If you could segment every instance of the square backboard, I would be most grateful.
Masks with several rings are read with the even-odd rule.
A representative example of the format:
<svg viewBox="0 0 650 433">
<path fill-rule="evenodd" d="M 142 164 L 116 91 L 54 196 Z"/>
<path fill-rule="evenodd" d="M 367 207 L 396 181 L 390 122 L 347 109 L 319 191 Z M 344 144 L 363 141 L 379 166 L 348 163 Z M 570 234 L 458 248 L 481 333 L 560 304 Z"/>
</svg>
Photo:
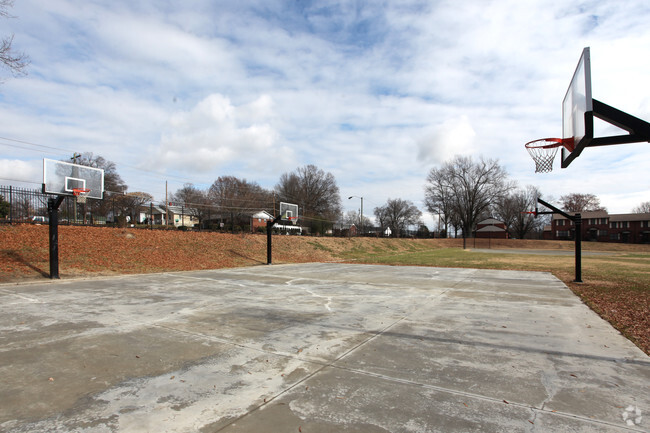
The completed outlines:
<svg viewBox="0 0 650 433">
<path fill-rule="evenodd" d="M 290 222 L 296 225 L 298 216 L 298 205 L 284 202 L 280 202 L 280 214 L 282 217 L 282 221 L 286 222 Z"/>
<path fill-rule="evenodd" d="M 97 199 L 103 199 L 104 185 L 104 170 L 97 168 L 48 159 L 43 159 L 43 192 L 48 194 L 65 195 L 73 196 L 73 188 L 84 188 L 89 190 L 87 197 Z"/>
<path fill-rule="evenodd" d="M 573 145 L 573 152 L 563 147 L 561 165 L 564 169 L 572 162 L 593 139 L 593 104 L 591 82 L 590 48 L 586 47 L 583 51 L 564 98 L 562 106 L 563 138 L 569 146 Z"/>
</svg>

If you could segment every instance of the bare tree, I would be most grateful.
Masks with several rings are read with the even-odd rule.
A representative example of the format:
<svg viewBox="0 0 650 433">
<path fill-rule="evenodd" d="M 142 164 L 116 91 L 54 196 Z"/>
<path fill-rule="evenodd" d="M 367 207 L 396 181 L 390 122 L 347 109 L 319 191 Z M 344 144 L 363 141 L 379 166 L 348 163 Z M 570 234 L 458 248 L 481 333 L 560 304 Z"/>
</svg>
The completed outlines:
<svg viewBox="0 0 650 433">
<path fill-rule="evenodd" d="M 571 193 L 560 197 L 560 201 L 564 211 L 569 212 L 601 211 L 606 211 L 605 207 L 601 206 L 600 201 L 594 194 Z"/>
<path fill-rule="evenodd" d="M 186 183 L 183 187 L 172 194 L 172 200 L 175 204 L 183 206 L 186 214 L 197 218 L 199 227 L 201 227 L 201 223 L 207 215 L 210 207 L 210 203 L 206 192 L 194 187 L 194 185 L 190 183 Z"/>
<path fill-rule="evenodd" d="M 10 203 L 4 199 L 4 198 L 1 194 L 0 197 L 0 218 L 7 218 L 10 213 Z"/>
<path fill-rule="evenodd" d="M 335 178 L 331 173 L 327 173 L 312 164 L 297 168 L 295 172 L 283 174 L 275 188 L 280 200 L 297 204 L 308 221 L 303 220 L 302 224 L 311 226 L 312 230 L 322 232 L 336 221 L 342 210 L 340 193 Z"/>
<path fill-rule="evenodd" d="M 102 169 L 104 172 L 104 189 L 106 193 L 103 200 L 89 200 L 81 206 L 84 223 L 86 216 L 86 211 L 96 214 L 100 214 L 106 216 L 116 204 L 117 205 L 116 214 L 118 209 L 122 209 L 124 205 L 120 200 L 126 192 L 128 187 L 117 172 L 117 167 L 115 163 L 91 152 L 86 152 L 82 154 L 75 153 L 70 159 L 73 163 L 85 166 Z M 123 214 L 130 214 L 123 211 Z"/>
<path fill-rule="evenodd" d="M 107 160 L 103 157 L 98 155 L 95 156 L 92 152 L 86 152 L 82 154 L 76 154 L 70 159 L 77 164 L 102 169 L 104 172 L 104 190 L 110 193 L 125 193 L 128 187 L 117 172 L 117 167 L 114 162 Z"/>
<path fill-rule="evenodd" d="M 397 199 L 388 199 L 387 203 L 383 206 L 375 208 L 374 213 L 378 220 L 381 221 L 382 227 L 389 227 L 391 230 L 391 236 L 398 237 L 406 233 L 408 226 L 414 225 L 419 227 L 421 224 L 422 213 L 413 203 L 407 200 Z"/>
<path fill-rule="evenodd" d="M 342 218 L 343 223 L 348 224 L 353 224 L 359 228 L 363 227 L 370 228 L 373 224 L 371 220 L 365 216 L 363 216 L 363 220 L 362 222 L 358 211 L 351 210 L 346 212 L 346 213 Z"/>
<path fill-rule="evenodd" d="M 647 201 L 642 203 L 638 206 L 636 207 L 631 211 L 634 213 L 650 213 L 650 201 Z"/>
<path fill-rule="evenodd" d="M 132 192 L 121 195 L 114 195 L 110 205 L 114 206 L 115 213 L 119 215 L 129 216 L 132 222 L 138 222 L 137 218 L 143 207 L 147 204 L 152 202 L 153 198 L 150 194 L 143 192 Z"/>
<path fill-rule="evenodd" d="M 28 56 L 23 53 L 18 53 L 13 50 L 14 35 L 12 34 L 1 39 L 0 46 L 0 65 L 9 70 L 13 76 L 23 76 L 27 74 L 26 69 L 30 62 Z M 14 0 L 0 0 L 0 17 L 7 18 L 15 18 L 7 11 L 13 6 Z"/>
<path fill-rule="evenodd" d="M 529 185 L 524 189 L 519 189 L 505 196 L 498 199 L 494 209 L 494 215 L 505 224 L 507 230 L 511 237 L 523 239 L 532 232 L 542 227 L 546 219 L 544 218 L 536 218 L 531 214 L 523 213 L 527 211 L 531 211 L 536 207 L 537 199 L 541 194 L 537 188 Z"/>
<path fill-rule="evenodd" d="M 463 231 L 464 235 L 471 233 L 482 215 L 501 198 L 508 194 L 514 187 L 513 183 L 508 181 L 506 171 L 500 166 L 496 160 L 481 158 L 478 162 L 474 162 L 471 157 L 456 156 L 453 160 L 436 169 L 431 170 L 427 179 L 428 183 L 425 187 L 425 202 L 430 209 L 444 210 L 450 221 L 457 220 Z"/>
<path fill-rule="evenodd" d="M 440 221 L 444 228 L 445 235 L 448 233 L 449 225 L 453 216 L 452 200 L 450 195 L 452 191 L 446 187 L 447 183 L 446 174 L 444 170 L 431 170 L 427 177 L 428 184 L 425 187 L 425 198 L 424 202 L 425 206 L 430 213 L 439 215 Z"/>
<path fill-rule="evenodd" d="M 232 176 L 223 176 L 215 180 L 207 192 L 207 197 L 210 204 L 222 214 L 222 217 L 229 217 L 233 225 L 237 222 L 237 225 L 247 224 L 249 220 L 249 216 L 256 211 L 265 210 L 272 212 L 272 197 L 271 193 L 260 186 L 259 184 Z"/>
</svg>

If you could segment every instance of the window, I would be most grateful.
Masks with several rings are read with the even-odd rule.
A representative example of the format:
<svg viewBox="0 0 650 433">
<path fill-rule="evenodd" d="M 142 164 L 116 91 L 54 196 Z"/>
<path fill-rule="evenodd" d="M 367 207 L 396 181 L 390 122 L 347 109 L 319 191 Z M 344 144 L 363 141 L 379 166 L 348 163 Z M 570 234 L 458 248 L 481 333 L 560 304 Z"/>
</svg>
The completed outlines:
<svg viewBox="0 0 650 433">
<path fill-rule="evenodd" d="M 620 227 L 623 228 L 629 228 L 629 223 L 628 221 L 624 221 L 620 223 Z"/>
<path fill-rule="evenodd" d="M 617 223 L 615 222 L 611 222 L 610 224 L 610 228 L 615 228 L 613 229 L 617 228 Z"/>
<path fill-rule="evenodd" d="M 557 220 L 557 224 L 555 225 L 560 226 L 564 226 L 565 224 L 565 220 L 561 219 L 563 220 Z"/>
<path fill-rule="evenodd" d="M 608 235 L 608 231 L 606 230 L 598 230 L 598 236 L 602 237 L 606 237 Z"/>
<path fill-rule="evenodd" d="M 610 240 L 619 240 L 619 234 L 617 233 L 611 233 L 610 236 Z"/>
<path fill-rule="evenodd" d="M 607 225 L 607 218 L 601 218 L 600 224 L 605 225 Z"/>
<path fill-rule="evenodd" d="M 563 237 L 567 237 L 569 236 L 569 232 L 567 231 L 556 231 L 556 237 L 560 238 Z"/>
</svg>

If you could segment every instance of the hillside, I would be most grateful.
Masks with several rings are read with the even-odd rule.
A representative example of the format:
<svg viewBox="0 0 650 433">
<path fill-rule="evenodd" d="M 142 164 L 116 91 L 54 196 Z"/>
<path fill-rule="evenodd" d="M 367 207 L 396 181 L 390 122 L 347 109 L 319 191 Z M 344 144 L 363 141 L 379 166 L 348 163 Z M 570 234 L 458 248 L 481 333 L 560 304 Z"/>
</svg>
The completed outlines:
<svg viewBox="0 0 650 433">
<path fill-rule="evenodd" d="M 266 236 L 257 234 L 228 234 L 209 232 L 193 232 L 97 227 L 59 226 L 59 257 L 61 278 L 123 274 L 223 268 L 266 264 Z M 324 237 L 273 236 L 273 263 L 348 261 L 368 262 L 368 255 L 387 257 L 413 252 L 444 248 L 462 248 L 462 239 L 427 239 L 330 238 Z M 48 225 L 17 224 L 0 226 L 0 283 L 47 277 L 49 270 Z M 476 245 L 472 239 L 467 241 L 467 248 L 500 248 L 573 249 L 573 242 L 510 240 L 478 240 Z M 628 251 L 648 251 L 648 246 L 595 243 L 584 243 L 583 250 Z M 426 263 L 435 266 L 436 262 Z"/>
</svg>

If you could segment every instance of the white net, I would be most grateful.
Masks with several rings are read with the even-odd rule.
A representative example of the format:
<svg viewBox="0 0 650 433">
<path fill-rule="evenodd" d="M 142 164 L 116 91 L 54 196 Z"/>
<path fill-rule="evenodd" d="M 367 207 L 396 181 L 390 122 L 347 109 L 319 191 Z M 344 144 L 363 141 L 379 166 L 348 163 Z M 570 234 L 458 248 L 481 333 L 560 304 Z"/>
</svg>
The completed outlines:
<svg viewBox="0 0 650 433">
<path fill-rule="evenodd" d="M 553 168 L 553 162 L 558 150 L 561 145 L 561 140 L 557 139 L 541 139 L 526 143 L 526 148 L 536 165 L 535 173 L 544 173 L 551 172 Z"/>
<path fill-rule="evenodd" d="M 82 203 L 80 204 L 86 203 L 88 194 L 89 194 L 90 190 L 91 189 L 75 189 L 74 188 L 73 193 L 76 198 L 77 203 Z"/>
</svg>

